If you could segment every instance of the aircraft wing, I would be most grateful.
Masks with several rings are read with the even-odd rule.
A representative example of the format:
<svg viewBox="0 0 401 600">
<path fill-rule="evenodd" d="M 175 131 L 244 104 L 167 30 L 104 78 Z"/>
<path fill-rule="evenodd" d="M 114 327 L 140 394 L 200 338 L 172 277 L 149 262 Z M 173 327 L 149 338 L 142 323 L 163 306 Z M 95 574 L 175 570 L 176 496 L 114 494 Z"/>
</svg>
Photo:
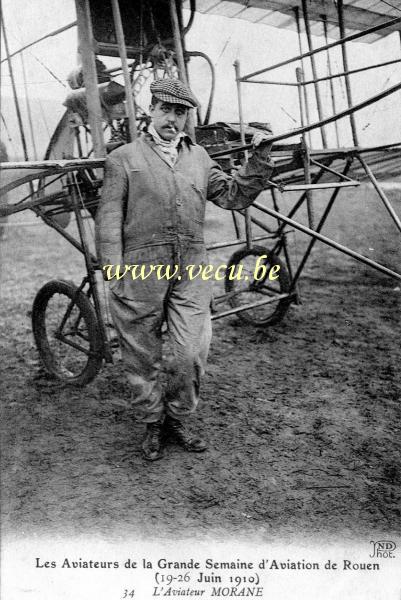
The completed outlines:
<svg viewBox="0 0 401 600">
<path fill-rule="evenodd" d="M 243 19 L 254 23 L 270 25 L 275 27 L 296 30 L 296 23 L 294 7 L 299 10 L 301 29 L 303 28 L 302 9 L 302 0 L 247 0 L 196 0 L 196 10 L 201 13 Z M 368 28 L 401 16 L 401 5 L 399 0 L 391 0 L 385 2 L 381 0 L 344 0 L 344 16 L 345 34 L 348 35 Z M 311 27 L 311 33 L 318 36 L 323 35 L 322 14 L 326 16 L 328 28 L 328 36 L 333 39 L 339 39 L 337 4 L 334 0 L 308 0 L 307 5 Z M 400 22 L 392 26 L 364 38 L 363 42 L 371 42 L 400 29 Z M 184 0 L 183 8 L 190 8 L 190 0 Z"/>
</svg>

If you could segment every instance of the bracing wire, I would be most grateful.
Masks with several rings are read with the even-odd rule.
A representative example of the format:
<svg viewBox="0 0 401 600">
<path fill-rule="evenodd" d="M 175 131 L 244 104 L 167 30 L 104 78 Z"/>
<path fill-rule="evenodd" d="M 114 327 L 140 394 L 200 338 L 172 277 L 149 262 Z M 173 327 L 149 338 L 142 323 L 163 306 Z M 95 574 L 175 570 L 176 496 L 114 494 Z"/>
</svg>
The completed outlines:
<svg viewBox="0 0 401 600">
<path fill-rule="evenodd" d="M 67 88 L 67 84 L 65 83 L 50 69 L 38 58 L 29 50 L 28 51 L 31 55 L 47 72 L 59 83 L 65 88 Z"/>
<path fill-rule="evenodd" d="M 45 113 L 43 107 L 40 97 L 38 97 L 38 101 L 41 114 L 48 136 L 51 137 L 50 129 L 47 122 Z"/>
<path fill-rule="evenodd" d="M 399 11 L 401 14 L 401 9 L 397 7 L 391 3 L 386 0 L 380 0 L 381 2 L 394 9 L 395 10 Z"/>
<path fill-rule="evenodd" d="M 5 130 L 7 134 L 7 138 L 12 147 L 14 155 L 15 153 L 15 148 L 14 143 L 9 130 L 5 119 L 2 113 L 0 113 L 1 120 L 3 123 Z"/>
<path fill-rule="evenodd" d="M 372 108 L 373 109 L 371 115 L 370 119 L 372 119 L 377 115 L 375 114 L 379 113 L 383 111 L 383 109 L 379 110 L 379 106 L 377 102 Z M 381 88 L 381 91 L 385 89 L 392 78 L 394 74 L 395 70 L 395 68 L 388 77 Z M 370 121 L 368 121 L 363 127 L 362 129 L 365 130 L 371 125 Z"/>
<path fill-rule="evenodd" d="M 67 88 L 67 85 L 49 68 L 30 50 L 28 48 L 27 51 L 50 75 L 59 83 L 65 88 Z M 11 32 L 11 34 L 18 43 L 20 45 L 22 45 L 21 42 L 15 34 L 15 33 Z M 27 83 L 31 83 L 33 82 L 29 82 Z"/>
</svg>

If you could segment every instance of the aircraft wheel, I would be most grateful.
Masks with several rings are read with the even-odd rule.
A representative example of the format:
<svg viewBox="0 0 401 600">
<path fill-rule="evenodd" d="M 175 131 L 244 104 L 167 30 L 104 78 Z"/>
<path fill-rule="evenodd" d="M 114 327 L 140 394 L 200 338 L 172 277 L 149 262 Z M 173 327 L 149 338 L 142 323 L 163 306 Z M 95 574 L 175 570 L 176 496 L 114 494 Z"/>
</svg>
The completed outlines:
<svg viewBox="0 0 401 600">
<path fill-rule="evenodd" d="M 95 310 L 88 297 L 71 282 L 59 280 L 54 280 L 45 284 L 38 292 L 33 303 L 32 320 L 33 333 L 38 350 L 46 371 L 57 379 L 66 384 L 82 386 L 92 381 L 101 368 L 103 357 L 103 345 Z"/>
<path fill-rule="evenodd" d="M 250 249 L 242 249 L 234 253 L 229 260 L 225 281 L 225 291 L 230 294 L 229 300 L 231 307 L 236 308 L 287 293 L 290 289 L 290 279 L 286 266 L 277 256 L 262 246 L 255 246 Z M 242 321 L 249 324 L 262 327 L 278 323 L 284 316 L 291 302 L 288 297 L 280 300 L 242 311 L 237 313 L 238 318 Z M 275 264 L 281 268 L 271 275 L 278 278 L 269 280 L 269 271 Z"/>
</svg>

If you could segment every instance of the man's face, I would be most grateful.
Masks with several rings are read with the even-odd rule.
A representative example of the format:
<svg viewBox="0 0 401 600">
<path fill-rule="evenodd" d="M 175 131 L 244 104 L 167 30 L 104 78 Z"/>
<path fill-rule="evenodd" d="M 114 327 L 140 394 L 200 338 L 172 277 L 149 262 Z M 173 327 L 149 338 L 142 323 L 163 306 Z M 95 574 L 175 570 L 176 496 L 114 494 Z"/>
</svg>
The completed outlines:
<svg viewBox="0 0 401 600">
<path fill-rule="evenodd" d="M 184 130 L 188 112 L 188 108 L 186 106 L 178 104 L 174 104 L 162 101 L 158 101 L 155 106 L 150 105 L 149 109 L 153 125 L 159 135 L 166 140 L 173 140 L 180 132 Z"/>
</svg>

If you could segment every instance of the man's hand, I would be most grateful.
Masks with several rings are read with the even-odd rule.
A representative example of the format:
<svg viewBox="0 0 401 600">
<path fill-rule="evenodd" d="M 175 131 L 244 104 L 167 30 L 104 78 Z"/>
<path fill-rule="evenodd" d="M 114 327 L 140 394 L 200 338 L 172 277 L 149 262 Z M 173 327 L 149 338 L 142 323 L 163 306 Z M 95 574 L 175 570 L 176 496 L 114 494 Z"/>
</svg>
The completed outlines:
<svg viewBox="0 0 401 600">
<path fill-rule="evenodd" d="M 256 148 L 262 144 L 267 147 L 262 148 L 265 152 L 270 152 L 272 145 L 272 143 L 269 144 L 269 141 L 272 136 L 266 134 L 262 132 L 256 132 L 253 136 L 251 142 L 255 149 Z"/>
<path fill-rule="evenodd" d="M 253 155 L 256 160 L 260 160 L 264 163 L 269 164 L 273 167 L 273 163 L 270 156 L 270 152 L 272 147 L 272 142 L 270 142 L 272 135 L 264 132 L 257 132 L 253 135 L 252 142 L 254 149 Z"/>
</svg>

